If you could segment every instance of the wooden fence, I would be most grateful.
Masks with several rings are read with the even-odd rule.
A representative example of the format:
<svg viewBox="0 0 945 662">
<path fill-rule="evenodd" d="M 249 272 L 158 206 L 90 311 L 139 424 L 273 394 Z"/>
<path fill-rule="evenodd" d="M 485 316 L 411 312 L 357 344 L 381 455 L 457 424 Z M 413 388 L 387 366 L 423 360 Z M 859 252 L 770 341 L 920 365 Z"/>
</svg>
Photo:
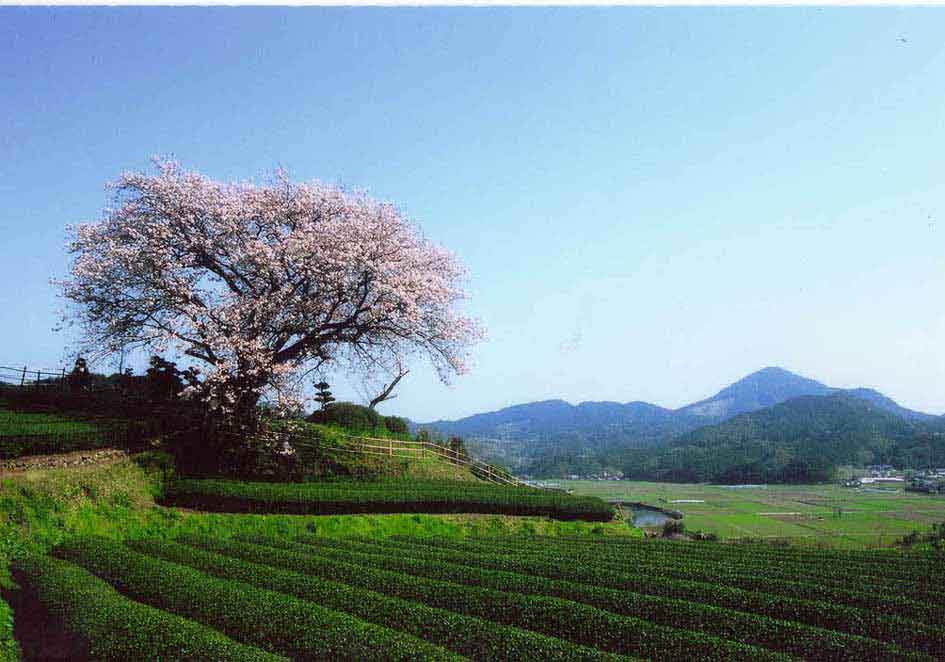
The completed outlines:
<svg viewBox="0 0 945 662">
<path fill-rule="evenodd" d="M 417 459 L 426 458 L 434 458 L 443 460 L 453 465 L 467 468 L 480 477 L 491 482 L 519 487 L 527 484 L 508 472 L 492 465 L 472 458 L 466 454 L 432 442 L 368 437 L 347 435 L 345 450 L 350 452 Z"/>
<path fill-rule="evenodd" d="M 482 479 L 498 484 L 519 487 L 531 486 L 505 470 L 475 459 L 466 454 L 432 442 L 386 438 L 379 438 L 354 435 L 344 435 L 345 443 L 337 451 L 410 459 L 439 459 L 456 466 L 465 467 Z M 295 432 L 282 432 L 268 431 L 255 435 L 272 441 L 285 442 L 293 446 L 299 447 L 322 443 L 313 437 Z"/>
<path fill-rule="evenodd" d="M 63 387 L 66 383 L 67 372 L 64 368 L 59 371 L 52 371 L 24 366 L 20 367 L 0 366 L 0 383 L 15 386 Z"/>
</svg>

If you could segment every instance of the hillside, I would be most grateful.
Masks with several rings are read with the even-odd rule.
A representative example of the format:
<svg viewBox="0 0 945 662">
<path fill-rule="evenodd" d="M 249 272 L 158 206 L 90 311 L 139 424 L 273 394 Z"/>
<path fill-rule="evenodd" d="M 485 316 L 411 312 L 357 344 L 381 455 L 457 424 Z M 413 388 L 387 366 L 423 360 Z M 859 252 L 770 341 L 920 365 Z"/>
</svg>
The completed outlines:
<svg viewBox="0 0 945 662">
<path fill-rule="evenodd" d="M 703 427 L 673 439 L 665 447 L 643 451 L 630 451 L 609 458 L 611 463 L 618 463 L 629 477 L 642 479 L 736 483 L 814 482 L 832 479 L 836 466 L 843 464 L 888 464 L 905 468 L 920 468 L 945 463 L 945 421 L 933 417 L 925 419 L 906 418 L 851 392 L 836 392 L 825 396 L 802 396 L 768 408 L 740 415 L 719 424 Z"/>
</svg>

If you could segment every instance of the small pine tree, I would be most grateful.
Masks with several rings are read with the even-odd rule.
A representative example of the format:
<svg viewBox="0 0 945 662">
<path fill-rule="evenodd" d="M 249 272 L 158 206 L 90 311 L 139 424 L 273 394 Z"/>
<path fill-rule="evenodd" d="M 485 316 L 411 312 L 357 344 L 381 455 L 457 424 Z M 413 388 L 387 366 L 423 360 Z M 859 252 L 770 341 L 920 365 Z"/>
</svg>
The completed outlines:
<svg viewBox="0 0 945 662">
<path fill-rule="evenodd" d="M 468 458 L 468 454 L 465 447 L 464 440 L 460 437 L 456 436 L 452 436 L 448 439 L 447 446 L 461 458 L 464 459 Z"/>
<path fill-rule="evenodd" d="M 88 369 L 86 359 L 80 356 L 76 360 L 73 368 L 67 378 L 67 382 L 72 390 L 88 390 L 91 385 L 91 375 Z"/>
<path fill-rule="evenodd" d="M 183 389 L 182 373 L 177 368 L 174 362 L 168 361 L 157 355 L 150 356 L 149 365 L 145 377 L 145 386 L 149 397 L 156 400 L 172 400 L 177 398 Z"/>
<path fill-rule="evenodd" d="M 332 402 L 336 400 L 332 395 L 328 383 L 324 381 L 319 381 L 315 386 L 317 393 L 315 397 L 316 402 L 319 402 L 322 410 L 323 410 Z"/>
</svg>

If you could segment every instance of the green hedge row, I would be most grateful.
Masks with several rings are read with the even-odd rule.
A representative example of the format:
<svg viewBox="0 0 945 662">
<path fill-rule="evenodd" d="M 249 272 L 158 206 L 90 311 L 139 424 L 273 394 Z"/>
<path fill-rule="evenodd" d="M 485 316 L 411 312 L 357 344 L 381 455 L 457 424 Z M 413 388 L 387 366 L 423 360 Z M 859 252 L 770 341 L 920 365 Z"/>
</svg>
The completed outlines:
<svg viewBox="0 0 945 662">
<path fill-rule="evenodd" d="M 391 482 L 376 484 L 352 482 L 342 483 L 259 483 L 216 480 L 178 480 L 167 486 L 164 497 L 165 504 L 215 511 L 264 513 L 329 514 L 412 512 L 437 513 L 490 513 L 529 516 L 544 516 L 562 520 L 608 521 L 614 513 L 612 506 L 595 497 L 577 497 L 546 490 L 460 483 Z"/>
<path fill-rule="evenodd" d="M 890 658 L 908 659 L 910 655 L 898 647 L 872 639 L 750 613 L 692 602 L 682 599 L 646 595 L 523 574 L 465 566 L 452 561 L 436 560 L 435 553 L 424 555 L 417 550 L 402 547 L 394 548 L 376 543 L 322 539 L 306 536 L 301 538 L 305 543 L 320 547 L 326 555 L 393 571 L 525 594 L 551 596 L 583 603 L 612 612 L 679 628 L 701 631 L 730 640 L 780 651 L 808 659 L 850 660 Z M 920 660 L 923 655 L 911 655 Z"/>
<path fill-rule="evenodd" d="M 945 564 L 941 564 L 941 557 L 928 553 L 902 552 L 891 550 L 826 550 L 786 547 L 776 547 L 769 544 L 751 543 L 742 543 L 721 545 L 703 544 L 693 545 L 687 542 L 659 541 L 664 545 L 691 548 L 692 553 L 717 556 L 727 559 L 732 553 L 762 559 L 786 559 L 791 558 L 815 566 L 819 566 L 825 563 L 834 564 L 842 563 L 865 574 L 879 574 L 907 579 L 917 576 L 924 576 L 945 578 Z M 619 546 L 628 543 L 608 537 L 605 542 Z"/>
<path fill-rule="evenodd" d="M 543 546 L 561 546 L 582 547 L 611 554 L 619 554 L 624 550 L 645 549 L 649 555 L 681 554 L 708 561 L 716 561 L 756 568 L 788 567 L 806 576 L 830 578 L 849 583 L 849 577 L 854 576 L 866 583 L 889 586 L 904 591 L 911 591 L 917 580 L 934 576 L 942 565 L 940 557 L 937 561 L 911 559 L 903 554 L 893 560 L 878 552 L 876 558 L 850 558 L 844 551 L 839 553 L 780 549 L 771 547 L 761 550 L 742 544 L 716 544 L 659 540 L 655 541 L 636 540 L 631 543 L 609 538 L 604 541 L 586 538 L 562 537 L 537 537 L 534 542 Z"/>
<path fill-rule="evenodd" d="M 346 585 L 341 583 L 230 557 L 182 544 L 163 540 L 145 540 L 126 544 L 142 553 L 189 566 L 218 577 L 245 582 L 263 588 L 295 596 L 331 609 L 347 612 L 364 620 L 420 637 L 460 654 L 478 659 L 537 660 L 598 660 L 610 657 L 598 651 L 555 638 L 383 595 L 379 593 Z"/>
<path fill-rule="evenodd" d="M 823 560 L 813 564 L 790 557 L 784 558 L 771 557 L 755 558 L 742 552 L 726 556 L 708 557 L 693 553 L 683 547 L 662 545 L 657 539 L 635 546 L 615 546 L 604 549 L 597 545 L 566 543 L 554 547 L 571 556 L 588 556 L 622 566 L 631 563 L 643 562 L 676 565 L 686 568 L 699 568 L 702 572 L 714 573 L 721 568 L 725 573 L 743 577 L 761 574 L 770 579 L 814 585 L 817 590 L 837 591 L 856 600 L 855 604 L 883 610 L 891 608 L 917 613 L 920 608 L 937 615 L 945 604 L 945 592 L 929 585 L 927 575 L 919 573 L 907 579 L 863 572 L 861 566 L 850 566 L 842 560 L 832 561 Z M 914 603 L 932 604 L 913 610 Z M 544 548 L 550 546 L 543 540 L 536 547 Z M 850 581 L 850 577 L 857 577 L 855 582 Z M 882 572 L 873 568 L 872 573 Z M 819 599 L 835 599 L 825 596 Z M 808 591 L 808 595 L 813 598 L 814 594 Z"/>
<path fill-rule="evenodd" d="M 13 612 L 6 602 L 0 599 L 0 662 L 16 662 L 20 657 L 20 653 L 18 645 L 14 636 L 13 621 Z"/>
<path fill-rule="evenodd" d="M 530 541 L 533 547 L 561 550 L 568 554 L 585 554 L 602 559 L 607 558 L 619 563 L 624 563 L 643 556 L 649 560 L 672 563 L 682 558 L 711 566 L 722 563 L 726 568 L 753 573 L 764 572 L 766 576 L 787 579 L 801 578 L 805 581 L 842 588 L 850 587 L 850 576 L 856 576 L 858 585 L 896 595 L 909 596 L 915 600 L 945 605 L 945 593 L 926 585 L 926 575 L 915 575 L 907 579 L 877 574 L 880 570 L 851 565 L 842 560 L 830 561 L 818 560 L 815 564 L 792 557 L 760 557 L 730 545 L 716 545 L 731 551 L 726 554 L 705 554 L 700 552 L 706 545 L 691 543 L 686 545 L 668 544 L 659 540 L 640 541 L 634 545 L 605 545 L 571 539 L 562 541 L 552 537 L 537 537 Z M 497 545 L 520 542 L 513 539 L 502 539 Z"/>
<path fill-rule="evenodd" d="M 387 629 L 285 594 L 261 589 L 245 583 L 214 578 L 191 568 L 144 555 L 109 540 L 89 538 L 70 541 L 56 548 L 55 554 L 78 563 L 114 585 L 122 592 L 138 600 L 194 619 L 219 630 L 236 640 L 296 658 L 351 660 L 379 659 L 402 660 L 462 658 L 414 637 Z"/>
<path fill-rule="evenodd" d="M 436 542 L 447 547 L 472 553 L 502 554 L 519 558 L 531 558 L 548 561 L 567 562 L 620 572 L 631 566 L 639 573 L 657 573 L 666 577 L 719 584 L 794 598 L 836 603 L 897 615 L 937 626 L 945 625 L 945 612 L 940 605 L 880 591 L 860 590 L 846 586 L 831 586 L 822 582 L 808 581 L 795 575 L 793 579 L 785 579 L 768 572 L 752 572 L 730 567 L 723 563 L 707 563 L 683 554 L 676 555 L 672 560 L 653 558 L 647 554 L 645 549 L 625 547 L 636 552 L 616 556 L 604 549 L 596 549 L 589 551 L 535 545 L 531 541 L 499 542 L 474 540 L 466 541 L 444 539 Z"/>
<path fill-rule="evenodd" d="M 395 537 L 379 541 L 381 545 L 392 546 L 391 554 L 397 553 L 397 546 L 438 554 L 437 558 L 475 567 L 509 571 L 570 581 L 587 585 L 668 597 L 683 597 L 687 600 L 754 613 L 890 642 L 904 648 L 940 653 L 945 650 L 945 634 L 942 629 L 900 617 L 876 613 L 843 605 L 790 598 L 703 582 L 676 579 L 651 572 L 640 574 L 581 566 L 570 562 L 518 559 L 501 555 L 474 555 L 466 551 L 451 549 L 438 539 L 424 539 L 422 543 L 412 538 Z"/>
<path fill-rule="evenodd" d="M 448 610 L 543 633 L 614 653 L 662 659 L 690 660 L 694 657 L 702 659 L 731 659 L 739 656 L 757 659 L 785 659 L 781 655 L 714 637 L 653 624 L 646 621 L 617 615 L 582 604 L 544 596 L 528 596 L 386 571 L 330 558 L 305 545 L 266 537 L 240 536 L 237 541 L 222 541 L 206 537 L 182 536 L 181 541 L 239 558 L 335 580 Z"/>
<path fill-rule="evenodd" d="M 115 445 L 113 438 L 102 432 L 83 432 L 77 433 L 13 436 L 0 436 L 0 459 L 16 459 L 24 456 L 71 452 L 82 450 L 93 450 Z"/>
<path fill-rule="evenodd" d="M 190 660 L 273 660 L 285 659 L 236 642 L 217 631 L 181 617 L 131 600 L 119 594 L 109 584 L 83 569 L 69 562 L 44 556 L 32 556 L 14 561 L 14 573 L 18 580 L 63 627 L 85 645 L 86 651 L 76 651 L 77 657 L 85 656 L 97 660 L 137 660 L 141 659 Z"/>
</svg>

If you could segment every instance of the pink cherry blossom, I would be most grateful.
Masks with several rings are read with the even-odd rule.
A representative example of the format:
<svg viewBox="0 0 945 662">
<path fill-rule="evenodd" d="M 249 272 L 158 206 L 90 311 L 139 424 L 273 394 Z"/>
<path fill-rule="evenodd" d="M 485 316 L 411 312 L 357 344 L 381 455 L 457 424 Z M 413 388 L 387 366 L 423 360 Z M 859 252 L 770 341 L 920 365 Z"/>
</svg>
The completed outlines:
<svg viewBox="0 0 945 662">
<path fill-rule="evenodd" d="M 71 316 L 82 324 L 86 342 L 101 349 L 140 344 L 161 352 L 170 349 L 206 363 L 205 395 L 221 403 L 255 402 L 263 391 L 289 403 L 297 394 L 299 377 L 311 369 L 340 363 L 368 371 L 398 364 L 415 355 L 428 357 L 443 380 L 466 371 L 469 349 L 483 334 L 477 322 L 459 312 L 465 270 L 453 254 L 427 240 L 393 205 L 320 183 L 293 183 L 280 171 L 269 185 L 223 184 L 182 169 L 176 162 L 156 160 L 157 174 L 124 173 L 114 185 L 116 201 L 99 222 L 73 227 L 71 277 L 58 282 L 64 296 L 72 303 Z"/>
</svg>

